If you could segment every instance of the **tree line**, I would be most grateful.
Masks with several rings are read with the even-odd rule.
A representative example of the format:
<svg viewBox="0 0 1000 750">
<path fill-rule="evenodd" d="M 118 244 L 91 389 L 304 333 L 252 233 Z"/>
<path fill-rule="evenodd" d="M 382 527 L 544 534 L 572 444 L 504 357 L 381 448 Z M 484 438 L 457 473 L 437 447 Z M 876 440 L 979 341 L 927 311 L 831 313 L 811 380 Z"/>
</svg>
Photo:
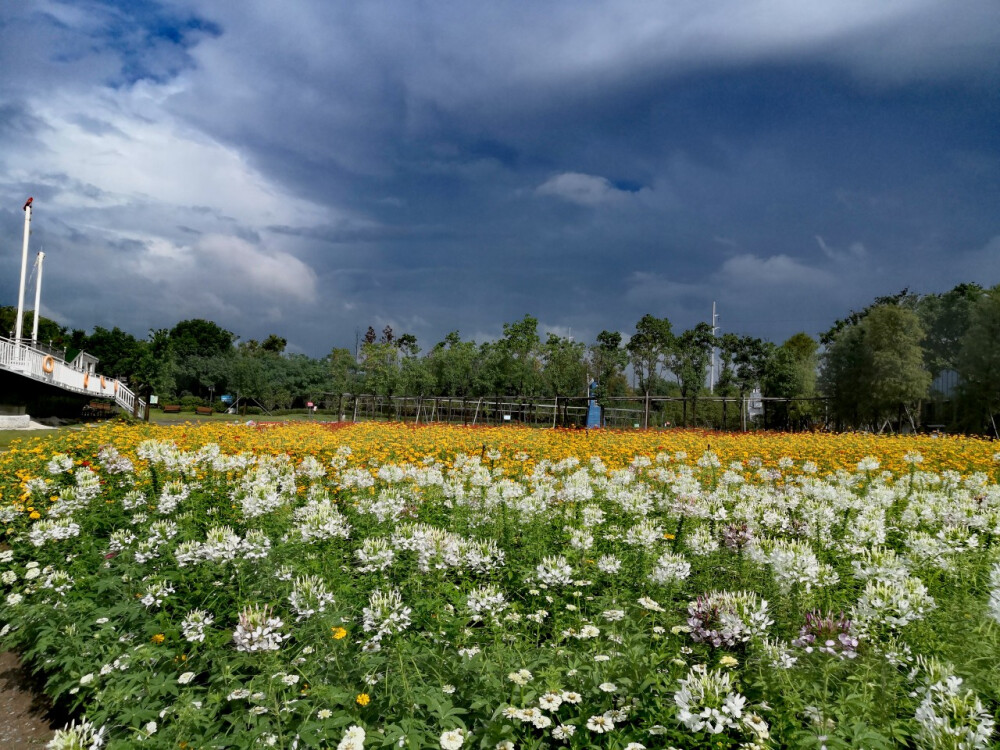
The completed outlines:
<svg viewBox="0 0 1000 750">
<path fill-rule="evenodd" d="M 645 314 L 627 337 L 616 331 L 601 331 L 590 344 L 552 333 L 543 336 L 531 314 L 503 325 L 501 338 L 481 343 L 465 339 L 455 330 L 424 351 L 413 334 L 369 327 L 355 351 L 337 347 L 321 359 L 286 352 L 287 339 L 273 333 L 263 340 L 244 340 L 210 320 L 181 320 L 173 328 L 153 330 L 142 340 L 121 329 L 68 330 L 42 317 L 39 339 L 66 350 L 68 360 L 80 349 L 100 358 L 100 372 L 124 379 L 141 392 L 156 393 L 161 400 L 215 403 L 226 393 L 251 398 L 267 410 L 305 407 L 305 403 L 332 403 L 342 394 L 570 399 L 587 397 L 593 379 L 597 401 L 609 406 L 628 398 L 660 410 L 665 396 L 680 404 L 680 423 L 715 427 L 719 417 L 719 396 L 743 405 L 752 393 L 765 401 L 758 425 L 778 429 L 817 429 L 915 430 L 931 422 L 952 430 L 996 433 L 995 414 L 1000 408 L 1000 285 L 989 290 L 975 284 L 962 284 L 945 293 L 920 295 L 905 291 L 877 299 L 862 310 L 849 313 L 816 338 L 800 331 L 779 345 L 747 334 L 715 334 L 707 322 L 676 332 L 668 319 Z M 954 386 L 937 393 L 931 384 L 949 372 Z M 0 326 L 13 320 L 13 308 L 1 308 Z"/>
</svg>

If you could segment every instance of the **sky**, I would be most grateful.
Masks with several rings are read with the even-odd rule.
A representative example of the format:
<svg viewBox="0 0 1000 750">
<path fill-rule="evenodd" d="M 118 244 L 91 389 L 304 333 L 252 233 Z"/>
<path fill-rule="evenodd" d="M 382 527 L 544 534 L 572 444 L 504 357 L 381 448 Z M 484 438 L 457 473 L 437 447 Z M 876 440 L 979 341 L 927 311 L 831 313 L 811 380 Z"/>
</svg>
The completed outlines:
<svg viewBox="0 0 1000 750">
<path fill-rule="evenodd" d="M 239 2 L 27 0 L 0 8 L 0 304 L 16 305 L 26 197 L 34 196 L 30 257 L 45 251 L 41 313 L 71 328 L 120 327 L 139 337 L 187 318 L 211 319 L 246 340 L 279 333 L 292 351 L 322 357 L 334 347 L 351 347 L 369 325 L 415 335 L 425 352 L 452 330 L 478 342 L 501 336 L 503 324 L 533 314 L 541 330 L 591 343 L 604 328 L 628 334 L 645 313 L 670 319 L 676 332 L 708 320 L 716 302 L 719 329 L 779 341 L 801 330 L 813 335 L 882 294 L 943 292 L 961 282 L 1000 284 L 1000 4 L 993 0 L 836 0 L 648 0 L 424 1 L 243 0 Z"/>
</svg>

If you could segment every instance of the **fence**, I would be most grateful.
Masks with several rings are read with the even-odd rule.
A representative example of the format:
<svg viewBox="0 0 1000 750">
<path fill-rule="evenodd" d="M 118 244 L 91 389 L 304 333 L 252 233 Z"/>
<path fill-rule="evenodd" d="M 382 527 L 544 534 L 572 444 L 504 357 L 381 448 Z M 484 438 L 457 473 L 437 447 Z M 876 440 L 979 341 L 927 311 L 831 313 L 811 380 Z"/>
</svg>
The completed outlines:
<svg viewBox="0 0 1000 750">
<path fill-rule="evenodd" d="M 583 427 L 586 423 L 588 398 L 583 396 L 538 398 L 532 397 L 491 396 L 465 398 L 430 396 L 388 396 L 344 393 L 327 395 L 323 400 L 324 409 L 335 413 L 341 421 L 365 421 L 374 420 L 419 423 L 440 422 L 468 425 L 499 425 L 512 423 L 544 427 Z M 631 397 L 608 397 L 603 399 L 603 425 L 608 428 L 623 429 L 689 426 L 728 430 L 746 430 L 754 428 L 793 429 L 814 429 L 826 426 L 825 398 L 799 399 L 704 396 L 695 401 L 675 396 L 652 396 L 647 399 Z M 792 403 L 799 406 L 794 422 L 790 417 Z"/>
</svg>

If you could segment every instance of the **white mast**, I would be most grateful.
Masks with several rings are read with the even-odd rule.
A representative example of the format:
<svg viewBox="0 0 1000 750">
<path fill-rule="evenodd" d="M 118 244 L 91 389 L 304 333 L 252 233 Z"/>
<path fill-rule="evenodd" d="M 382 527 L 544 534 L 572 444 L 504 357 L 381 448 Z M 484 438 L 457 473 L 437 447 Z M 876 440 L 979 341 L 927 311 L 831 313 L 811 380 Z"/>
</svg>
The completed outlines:
<svg viewBox="0 0 1000 750">
<path fill-rule="evenodd" d="M 29 197 L 24 205 L 25 217 L 19 292 L 15 331 L 15 343 L 19 345 L 21 343 L 23 324 L 23 312 L 27 265 L 28 250 L 30 229 L 32 197 Z"/>
<path fill-rule="evenodd" d="M 710 393 L 714 393 L 714 386 L 716 379 L 716 348 L 713 341 L 711 352 L 710 385 Z M 717 333 L 718 327 L 717 323 L 716 302 L 713 300 L 712 307 L 712 327 L 711 327 L 713 338 Z"/>
<path fill-rule="evenodd" d="M 44 252 L 38 252 L 36 259 L 36 264 L 37 272 L 35 296 L 32 335 L 32 346 L 37 346 L 38 333 L 40 313 L 40 295 L 42 280 L 43 263 L 45 255 Z"/>
</svg>

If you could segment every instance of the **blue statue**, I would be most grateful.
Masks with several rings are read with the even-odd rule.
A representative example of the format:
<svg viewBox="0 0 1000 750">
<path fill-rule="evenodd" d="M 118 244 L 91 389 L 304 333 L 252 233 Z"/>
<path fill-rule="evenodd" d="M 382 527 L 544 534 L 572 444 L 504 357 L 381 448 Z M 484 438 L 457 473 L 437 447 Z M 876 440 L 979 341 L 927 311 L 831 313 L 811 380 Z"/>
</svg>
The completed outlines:
<svg viewBox="0 0 1000 750">
<path fill-rule="evenodd" d="M 586 425 L 587 429 L 601 428 L 602 424 L 602 407 L 598 405 L 595 397 L 598 385 L 597 380 L 591 380 L 589 387 L 589 396 Z"/>
</svg>

